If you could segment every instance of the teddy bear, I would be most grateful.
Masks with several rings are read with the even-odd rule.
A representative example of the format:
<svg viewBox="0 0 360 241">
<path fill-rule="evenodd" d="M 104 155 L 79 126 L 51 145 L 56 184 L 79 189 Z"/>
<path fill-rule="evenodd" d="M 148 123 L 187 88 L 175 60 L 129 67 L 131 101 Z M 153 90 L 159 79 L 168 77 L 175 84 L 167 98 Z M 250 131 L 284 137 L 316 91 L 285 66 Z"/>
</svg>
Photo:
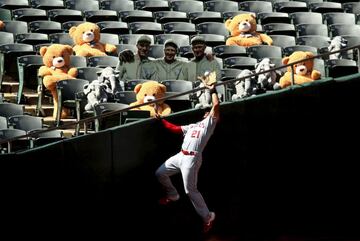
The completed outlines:
<svg viewBox="0 0 360 241">
<path fill-rule="evenodd" d="M 72 79 L 76 78 L 77 74 L 77 68 L 70 68 L 70 57 L 73 53 L 72 47 L 68 45 L 56 44 L 51 44 L 53 45 L 41 47 L 40 54 L 42 57 L 44 65 L 39 68 L 38 73 L 39 76 L 43 77 L 43 83 L 46 88 L 50 91 L 53 97 L 53 102 L 54 106 L 53 115 L 54 119 L 56 117 L 58 100 L 56 88 L 56 83 L 60 80 L 68 79 Z M 63 107 L 61 114 L 61 118 L 65 118 L 69 114 L 69 110 Z"/>
<path fill-rule="evenodd" d="M 105 56 L 109 53 L 116 53 L 117 49 L 115 45 L 111 44 L 103 43 L 99 42 L 100 40 L 100 29 L 98 25 L 94 23 L 88 22 L 83 23 L 78 25 L 79 26 L 74 26 L 69 29 L 69 35 L 73 40 L 75 44 L 73 47 L 74 52 L 78 56 L 90 57 L 91 56 Z"/>
<path fill-rule="evenodd" d="M 257 25 L 256 20 L 256 15 L 252 14 L 241 14 L 237 15 L 231 19 L 228 19 L 225 23 L 225 27 L 230 31 L 231 35 L 226 41 L 226 45 L 235 45 L 247 47 L 249 46 L 260 45 L 264 43 L 268 45 L 272 45 L 273 41 L 270 36 L 256 32 Z"/>
<path fill-rule="evenodd" d="M 305 61 L 293 65 L 294 75 L 294 84 L 301 84 L 314 81 L 321 78 L 321 73 L 318 71 L 313 69 L 314 65 L 314 59 L 306 60 L 305 59 L 315 56 L 312 52 L 304 51 L 295 51 L 289 56 L 282 59 L 282 62 L 284 65 L 303 60 Z M 279 83 L 279 88 L 284 88 L 292 84 L 291 70 L 291 66 L 287 66 L 287 72 L 280 78 Z"/>
<path fill-rule="evenodd" d="M 166 86 L 162 84 L 155 81 L 150 80 L 143 83 L 137 84 L 134 89 L 135 94 L 136 92 L 136 97 L 137 101 L 129 104 L 131 106 L 137 105 L 141 104 L 161 98 L 165 97 L 166 90 Z M 170 106 L 163 102 L 161 102 L 156 104 L 146 105 L 133 109 L 134 110 L 146 110 L 150 111 L 150 116 L 154 117 L 156 113 L 157 113 L 162 116 L 166 116 L 170 114 L 171 110 Z"/>
</svg>

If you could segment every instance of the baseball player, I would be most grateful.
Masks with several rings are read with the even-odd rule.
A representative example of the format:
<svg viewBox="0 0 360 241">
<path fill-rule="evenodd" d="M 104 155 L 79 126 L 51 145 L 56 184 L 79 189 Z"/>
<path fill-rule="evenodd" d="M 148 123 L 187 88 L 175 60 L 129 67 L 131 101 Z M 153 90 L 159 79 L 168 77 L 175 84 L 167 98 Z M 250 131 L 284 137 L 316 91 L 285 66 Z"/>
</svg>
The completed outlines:
<svg viewBox="0 0 360 241">
<path fill-rule="evenodd" d="M 163 119 L 161 120 L 165 128 L 169 129 L 171 132 L 185 135 L 184 137 L 180 152 L 166 160 L 156 171 L 156 176 L 166 193 L 166 196 L 158 200 L 160 204 L 165 205 L 173 201 L 177 201 L 180 197 L 176 189 L 169 178 L 174 174 L 181 173 L 183 180 L 185 192 L 189 197 L 196 211 L 204 221 L 204 232 L 208 232 L 211 228 L 215 219 L 215 212 L 210 212 L 201 194 L 197 188 L 197 184 L 198 172 L 202 163 L 202 153 L 210 137 L 213 133 L 217 122 L 219 118 L 219 102 L 215 87 L 214 85 L 207 85 L 203 77 L 200 78 L 206 87 L 211 91 L 212 101 L 212 105 L 211 110 L 206 112 L 203 119 L 197 123 L 181 126 L 175 125 Z M 161 118 L 160 116 L 156 115 L 157 120 Z"/>
</svg>

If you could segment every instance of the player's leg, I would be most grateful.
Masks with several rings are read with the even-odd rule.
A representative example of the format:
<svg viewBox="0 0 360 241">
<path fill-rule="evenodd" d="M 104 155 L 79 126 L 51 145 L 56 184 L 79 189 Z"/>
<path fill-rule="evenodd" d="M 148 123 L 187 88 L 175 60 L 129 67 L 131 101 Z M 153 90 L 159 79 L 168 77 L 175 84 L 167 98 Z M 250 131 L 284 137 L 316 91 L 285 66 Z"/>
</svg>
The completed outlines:
<svg viewBox="0 0 360 241">
<path fill-rule="evenodd" d="M 180 172 L 179 164 L 180 158 L 179 159 L 179 154 L 178 154 L 171 157 L 166 161 L 156 170 L 155 175 L 165 191 L 166 195 L 165 197 L 160 200 L 161 204 L 166 204 L 171 201 L 175 201 L 179 199 L 179 197 L 178 193 L 171 180 L 170 177 L 171 176 Z"/>
</svg>

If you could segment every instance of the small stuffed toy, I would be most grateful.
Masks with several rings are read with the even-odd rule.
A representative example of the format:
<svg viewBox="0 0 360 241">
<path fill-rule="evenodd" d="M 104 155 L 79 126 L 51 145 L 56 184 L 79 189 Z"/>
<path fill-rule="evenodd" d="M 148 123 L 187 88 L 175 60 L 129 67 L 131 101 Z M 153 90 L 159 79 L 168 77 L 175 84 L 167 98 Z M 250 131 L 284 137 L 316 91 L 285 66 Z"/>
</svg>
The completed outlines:
<svg viewBox="0 0 360 241">
<path fill-rule="evenodd" d="M 4 22 L 0 20 L 0 30 L 2 30 L 5 26 Z"/>
<path fill-rule="evenodd" d="M 267 90 L 273 90 L 273 86 L 277 83 L 278 78 L 281 74 L 281 72 L 277 70 L 274 70 L 266 73 L 260 74 L 257 76 L 258 92 L 262 90 L 264 90 L 261 92 L 265 92 Z M 269 58 L 263 58 L 259 63 L 255 64 L 255 73 L 258 73 L 269 70 L 275 67 L 275 63 L 274 65 Z"/>
<path fill-rule="evenodd" d="M 56 118 L 58 100 L 56 88 L 56 83 L 60 80 L 68 79 L 72 79 L 76 78 L 77 74 L 77 68 L 70 68 L 70 57 L 73 53 L 72 47 L 68 45 L 57 44 L 53 44 L 49 46 L 45 46 L 40 49 L 40 55 L 42 56 L 44 65 L 39 68 L 38 75 L 43 77 L 43 83 L 46 88 L 50 91 L 53 97 L 54 108 L 53 113 L 53 117 Z M 65 118 L 69 113 L 68 109 L 63 108 L 61 115 L 61 118 Z"/>
<path fill-rule="evenodd" d="M 244 77 L 254 74 L 253 72 L 247 69 L 245 69 L 236 77 L 237 79 L 244 78 L 240 80 L 235 82 L 234 84 L 235 84 L 236 93 L 232 95 L 232 101 L 250 96 L 251 96 L 253 92 L 253 87 L 254 89 L 256 85 L 256 81 L 255 77 L 251 77 L 243 78 Z"/>
<path fill-rule="evenodd" d="M 75 44 L 73 48 L 74 51 L 77 56 L 82 56 L 86 57 L 95 56 L 104 56 L 108 53 L 116 53 L 116 46 L 111 44 L 103 43 L 99 42 L 100 40 L 100 29 L 98 25 L 90 22 L 86 22 L 76 26 L 71 27 L 68 34 L 72 37 Z"/>
<path fill-rule="evenodd" d="M 207 108 L 212 106 L 212 100 L 210 92 L 210 89 L 206 88 L 206 89 L 196 92 L 196 96 L 199 102 L 195 106 L 196 109 L 203 108 Z M 201 76 L 197 77 L 201 80 L 202 80 L 199 86 L 199 87 L 203 87 L 205 86 L 203 82 L 203 81 L 209 85 L 216 83 L 216 72 L 214 71 L 212 72 L 206 71 L 203 76 Z"/>
<path fill-rule="evenodd" d="M 116 83 L 119 77 L 119 71 L 114 70 L 112 67 L 109 66 L 97 73 L 99 74 L 98 79 L 99 82 L 104 83 L 108 86 L 108 89 L 110 89 L 110 93 L 115 94 L 116 91 L 119 91 L 124 89 L 124 86 L 120 86 L 120 90 L 117 90 L 118 87 Z"/>
<path fill-rule="evenodd" d="M 166 86 L 157 82 L 158 81 L 146 81 L 146 82 L 139 84 L 135 85 L 134 92 L 136 93 L 136 97 L 137 101 L 130 104 L 130 106 L 132 106 L 145 103 L 161 98 L 165 97 L 166 90 Z M 150 116 L 154 117 L 156 112 L 157 113 L 161 116 L 166 116 L 170 114 L 171 110 L 170 106 L 165 103 L 161 102 L 156 104 L 146 105 L 145 105 L 132 110 L 146 110 L 150 111 Z"/>
<path fill-rule="evenodd" d="M 313 70 L 314 63 L 313 59 L 305 61 L 306 59 L 315 55 L 311 52 L 295 51 L 288 57 L 283 58 L 282 62 L 284 65 L 292 63 L 297 61 L 304 60 L 304 61 L 293 65 L 294 77 L 294 84 L 301 84 L 314 81 L 321 78 L 321 74 L 318 70 Z M 291 70 L 291 66 L 289 66 L 286 73 L 280 78 L 279 82 L 280 88 L 284 88 L 292 84 Z"/>
<path fill-rule="evenodd" d="M 328 51 L 330 52 L 334 51 L 338 51 L 339 50 L 347 47 L 347 40 L 341 36 L 335 36 L 331 41 L 329 46 L 328 47 Z M 343 57 L 341 52 L 340 52 L 333 54 L 329 55 L 329 59 L 342 59 Z"/>
<path fill-rule="evenodd" d="M 228 19 L 225 23 L 225 27 L 230 31 L 231 35 L 226 41 L 226 45 L 235 45 L 247 47 L 249 46 L 260 45 L 264 43 L 268 45 L 272 45 L 273 41 L 268 35 L 256 32 L 257 23 L 256 22 L 256 18 L 254 14 L 239 14 L 232 19 Z"/>
<path fill-rule="evenodd" d="M 86 111 L 90 111 L 93 110 L 94 106 L 100 103 L 107 102 L 108 100 L 108 94 L 113 92 L 112 91 L 108 86 L 107 84 L 98 80 L 94 80 L 90 83 L 84 85 L 84 93 L 87 97 L 87 101 L 88 101 L 84 108 L 85 108 Z"/>
</svg>

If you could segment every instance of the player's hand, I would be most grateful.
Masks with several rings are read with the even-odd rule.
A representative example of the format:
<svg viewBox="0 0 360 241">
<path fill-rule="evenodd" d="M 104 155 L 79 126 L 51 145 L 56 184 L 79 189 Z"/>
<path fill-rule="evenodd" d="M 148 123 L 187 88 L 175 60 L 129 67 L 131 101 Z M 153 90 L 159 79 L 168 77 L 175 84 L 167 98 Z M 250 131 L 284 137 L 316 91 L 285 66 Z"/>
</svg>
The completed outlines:
<svg viewBox="0 0 360 241">
<path fill-rule="evenodd" d="M 134 53 L 130 50 L 126 49 L 122 51 L 119 54 L 119 60 L 121 64 L 124 63 L 128 62 L 129 63 L 134 61 Z"/>
</svg>

